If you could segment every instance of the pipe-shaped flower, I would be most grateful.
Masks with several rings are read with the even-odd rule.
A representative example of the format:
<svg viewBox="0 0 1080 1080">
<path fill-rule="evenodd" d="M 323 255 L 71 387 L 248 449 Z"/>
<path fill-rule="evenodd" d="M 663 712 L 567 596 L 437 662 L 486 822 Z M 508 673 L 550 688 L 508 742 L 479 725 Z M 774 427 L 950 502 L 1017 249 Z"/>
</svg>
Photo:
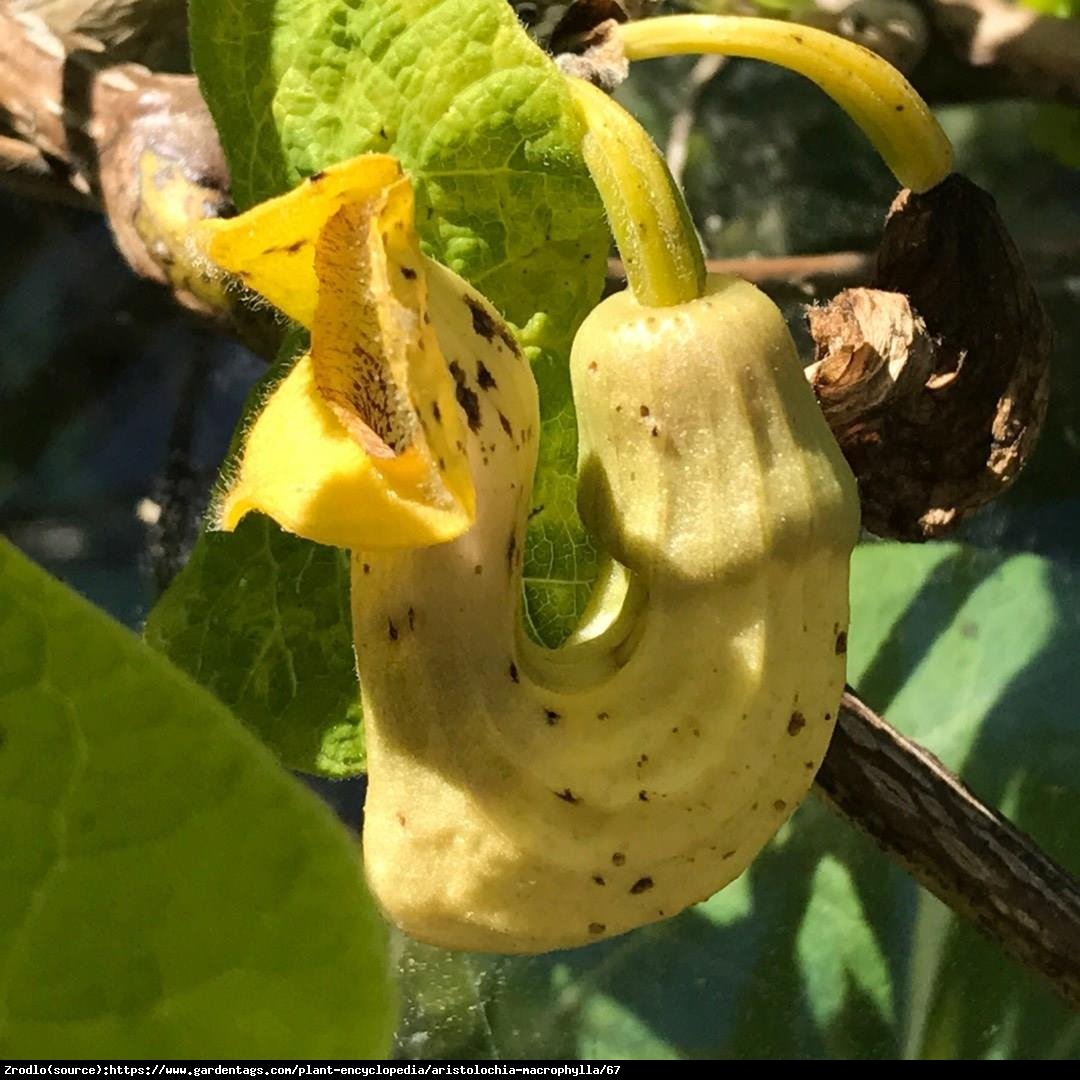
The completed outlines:
<svg viewBox="0 0 1080 1080">
<path fill-rule="evenodd" d="M 228 529 L 249 509 L 262 509 L 295 533 L 351 549 L 354 630 L 369 757 L 364 854 L 370 886 L 390 918 L 414 936 L 443 946 L 531 953 L 586 943 L 667 917 L 714 893 L 740 874 L 804 797 L 828 745 L 845 676 L 848 559 L 859 529 L 855 483 L 813 398 L 780 311 L 753 286 L 729 277 L 705 277 L 688 215 L 659 155 L 632 118 L 590 87 L 572 84 L 587 134 L 582 152 L 609 211 L 632 287 L 591 312 L 575 339 L 570 365 L 579 427 L 579 506 L 608 562 L 578 630 L 559 650 L 542 650 L 525 634 L 521 615 L 524 538 L 537 452 L 538 402 L 533 377 L 509 330 L 483 298 L 451 272 L 423 258 L 412 230 L 412 192 L 391 158 L 358 158 L 233 221 L 210 226 L 208 255 L 312 332 L 312 348 L 274 392 L 247 434 L 235 476 L 219 502 L 219 523 Z M 871 56 L 793 51 L 776 27 L 675 23 L 661 47 L 716 46 L 793 61 L 833 92 L 913 182 L 933 183 L 949 166 L 930 113 L 907 107 L 918 99 Z M 630 55 L 653 54 L 628 30 Z"/>
<path fill-rule="evenodd" d="M 312 326 L 312 350 L 279 386 L 253 424 L 219 512 L 224 528 L 255 506 L 289 529 L 352 548 L 353 621 L 369 758 L 364 854 L 371 890 L 392 920 L 416 937 L 450 947 L 529 953 L 585 943 L 669 916 L 718 890 L 740 873 L 805 795 L 828 742 L 844 678 L 847 564 L 859 517 L 852 480 L 805 381 L 781 314 L 756 288 L 733 279 L 709 279 L 701 297 L 667 307 L 644 307 L 627 293 L 606 302 L 587 319 L 575 342 L 572 368 L 581 439 L 581 504 L 593 534 L 608 553 L 609 567 L 576 634 L 560 650 L 542 650 L 525 635 L 521 613 L 524 538 L 536 457 L 538 402 L 532 374 L 506 327 L 482 297 L 449 271 L 419 257 L 409 231 L 407 190 L 385 163 L 360 158 L 238 219 L 214 227 L 209 253 L 286 312 Z M 417 484 L 402 493 L 400 459 L 411 453 L 413 475 L 471 477 L 475 524 Z M 371 166 L 388 169 L 386 187 L 368 193 L 347 178 L 372 175 Z"/>
</svg>

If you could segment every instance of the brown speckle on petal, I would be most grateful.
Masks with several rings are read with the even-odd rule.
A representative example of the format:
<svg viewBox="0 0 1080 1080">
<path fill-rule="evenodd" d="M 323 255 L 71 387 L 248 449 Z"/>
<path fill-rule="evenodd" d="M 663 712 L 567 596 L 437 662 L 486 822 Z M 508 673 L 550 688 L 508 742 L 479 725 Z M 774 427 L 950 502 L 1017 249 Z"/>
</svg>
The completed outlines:
<svg viewBox="0 0 1080 1080">
<path fill-rule="evenodd" d="M 466 384 L 465 375 L 458 363 L 454 361 L 449 364 L 449 370 L 455 382 L 455 395 L 459 405 L 465 414 L 469 427 L 474 433 L 478 432 L 481 426 L 481 419 L 478 394 Z"/>
<path fill-rule="evenodd" d="M 486 391 L 490 389 L 497 388 L 497 383 L 490 371 L 482 361 L 477 361 L 477 382 L 481 389 Z"/>
</svg>

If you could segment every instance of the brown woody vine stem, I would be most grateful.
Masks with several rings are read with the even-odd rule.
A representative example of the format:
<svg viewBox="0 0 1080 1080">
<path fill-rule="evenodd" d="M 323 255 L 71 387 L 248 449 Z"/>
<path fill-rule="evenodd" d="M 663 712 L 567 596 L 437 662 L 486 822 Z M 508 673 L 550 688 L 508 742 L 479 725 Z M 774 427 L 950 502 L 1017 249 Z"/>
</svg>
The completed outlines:
<svg viewBox="0 0 1080 1080">
<path fill-rule="evenodd" d="M 816 791 L 844 818 L 870 836 L 885 853 L 958 914 L 972 921 L 1020 965 L 1048 980 L 1074 1009 L 1080 1012 L 1080 881 L 1048 857 L 1028 836 L 982 802 L 934 756 L 896 731 L 849 690 L 844 696 L 834 737 L 816 780 Z"/>
</svg>

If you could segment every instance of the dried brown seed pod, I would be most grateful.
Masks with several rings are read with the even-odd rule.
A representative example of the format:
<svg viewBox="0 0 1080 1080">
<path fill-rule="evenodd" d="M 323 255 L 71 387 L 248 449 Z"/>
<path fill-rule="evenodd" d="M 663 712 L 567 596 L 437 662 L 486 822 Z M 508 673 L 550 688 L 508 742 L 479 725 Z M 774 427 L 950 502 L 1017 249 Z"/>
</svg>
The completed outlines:
<svg viewBox="0 0 1080 1080">
<path fill-rule="evenodd" d="M 859 483 L 865 528 L 878 535 L 918 541 L 936 536 L 1001 493 L 1013 481 L 1032 452 L 1045 414 L 1051 334 L 1048 322 L 1016 248 L 988 193 L 955 173 L 927 193 L 902 192 L 891 209 L 878 255 L 872 289 L 848 290 L 825 307 L 811 311 L 811 332 L 817 345 L 817 361 L 807 372 Z"/>
</svg>

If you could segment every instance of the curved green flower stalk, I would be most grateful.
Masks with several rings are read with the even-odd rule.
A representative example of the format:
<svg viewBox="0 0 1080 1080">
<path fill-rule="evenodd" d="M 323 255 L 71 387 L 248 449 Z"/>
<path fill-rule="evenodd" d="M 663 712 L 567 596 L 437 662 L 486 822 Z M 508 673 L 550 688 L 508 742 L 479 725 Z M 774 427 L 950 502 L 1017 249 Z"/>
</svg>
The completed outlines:
<svg viewBox="0 0 1080 1080">
<path fill-rule="evenodd" d="M 244 216 L 208 228 L 207 255 L 312 330 L 312 348 L 255 420 L 219 515 L 226 528 L 250 508 L 266 509 L 297 532 L 352 548 L 353 622 L 370 761 L 364 849 L 369 883 L 387 914 L 409 934 L 447 947 L 532 953 L 598 940 L 671 915 L 719 890 L 741 872 L 805 796 L 828 745 L 845 676 L 848 558 L 859 528 L 855 483 L 804 380 L 784 319 L 761 292 L 732 276 L 707 278 L 682 198 L 644 132 L 619 106 L 584 84 L 571 85 L 587 130 L 584 149 L 628 267 L 631 289 L 602 303 L 579 329 L 570 362 L 580 431 L 579 500 L 583 517 L 609 562 L 578 631 L 557 651 L 530 642 L 522 626 L 522 559 L 539 417 L 535 384 L 509 330 L 483 296 L 416 250 L 407 186 L 386 157 L 357 158 Z"/>
<path fill-rule="evenodd" d="M 657 307 L 685 302 L 700 296 L 705 286 L 705 264 L 686 203 L 657 147 L 632 116 L 612 101 L 607 94 L 582 79 L 569 78 L 570 91 L 585 121 L 586 131 L 582 146 L 584 160 L 605 202 L 609 222 L 634 295 L 643 302 Z"/>
<path fill-rule="evenodd" d="M 941 182 L 952 168 L 952 150 L 947 138 L 925 103 L 900 72 L 867 48 L 822 30 L 769 19 L 735 16 L 679 15 L 632 22 L 619 26 L 615 31 L 630 61 L 687 53 L 712 53 L 763 60 L 783 66 L 810 79 L 836 101 L 862 129 L 900 182 L 916 191 L 925 191 Z"/>
</svg>

